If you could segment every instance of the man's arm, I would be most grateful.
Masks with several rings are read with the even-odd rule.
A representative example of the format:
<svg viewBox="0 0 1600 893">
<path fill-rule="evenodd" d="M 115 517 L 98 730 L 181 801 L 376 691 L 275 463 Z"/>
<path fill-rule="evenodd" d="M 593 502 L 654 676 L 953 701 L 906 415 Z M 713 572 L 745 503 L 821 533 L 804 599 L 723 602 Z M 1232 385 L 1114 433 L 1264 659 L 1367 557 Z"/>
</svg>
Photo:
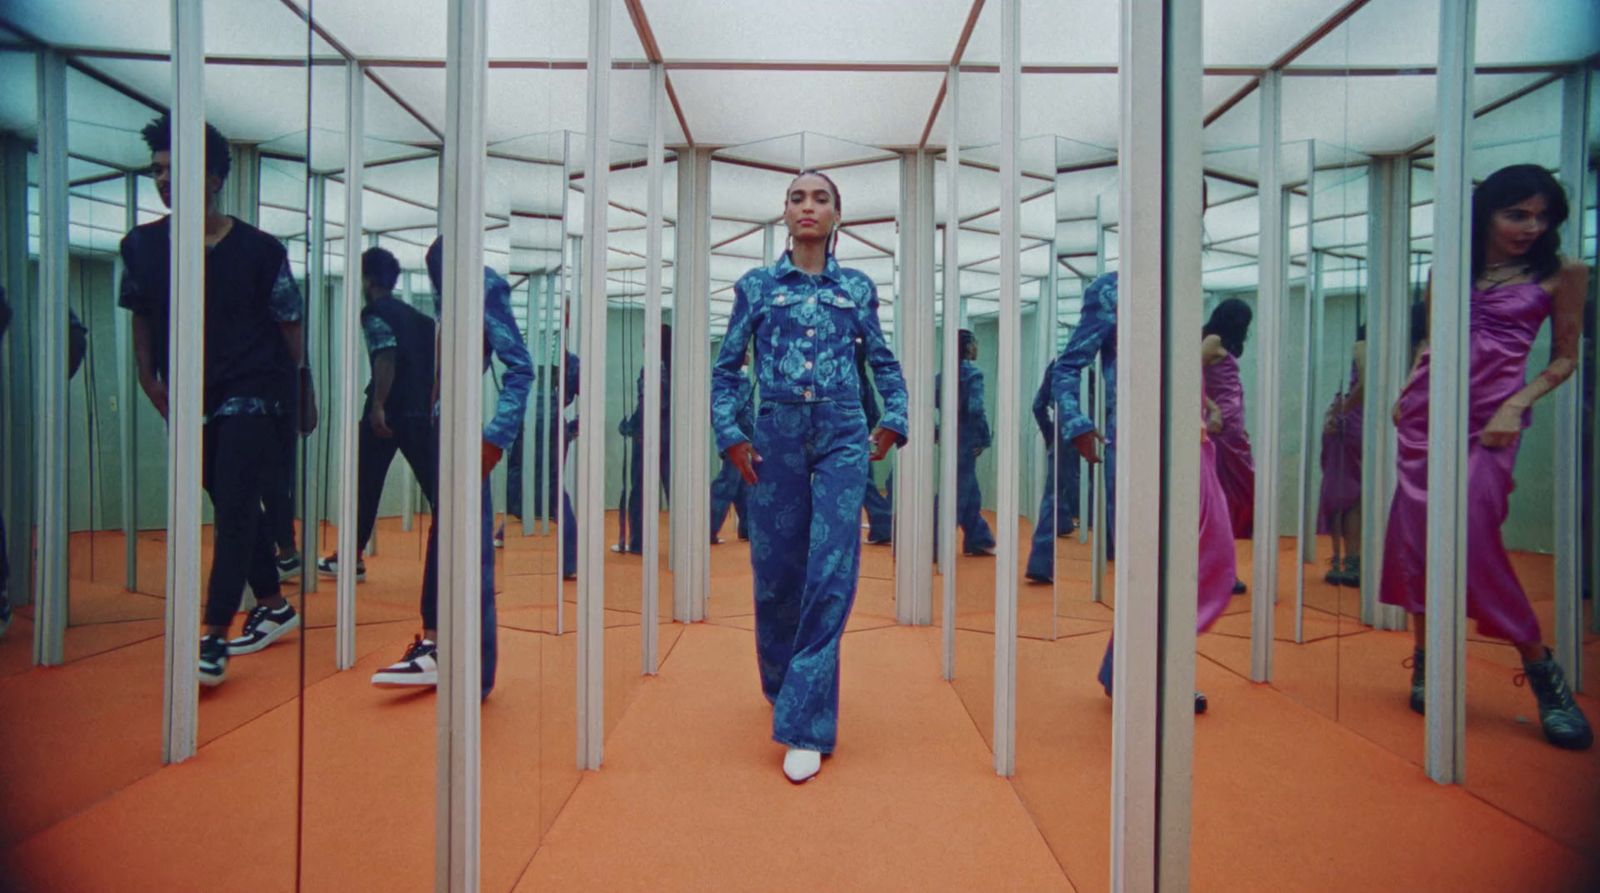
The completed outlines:
<svg viewBox="0 0 1600 893">
<path fill-rule="evenodd" d="M 133 343 L 140 386 L 163 419 L 168 418 L 167 390 L 165 385 L 156 374 L 152 343 L 150 321 L 144 315 L 136 313 L 132 321 Z"/>
<path fill-rule="evenodd" d="M 299 405 L 298 423 L 302 433 L 308 434 L 316 429 L 318 417 L 315 390 L 305 359 L 303 322 L 304 316 L 304 302 L 289 265 L 286 253 L 279 244 L 280 257 L 276 263 L 269 299 L 269 311 L 279 324 L 292 368 L 296 370 Z"/>
<path fill-rule="evenodd" d="M 394 382 L 396 366 L 393 348 L 374 353 L 371 358 L 374 393 L 373 398 L 374 408 L 386 406 Z"/>
<path fill-rule="evenodd" d="M 139 385 L 163 419 L 168 417 L 167 388 L 156 367 L 152 326 L 152 302 L 137 278 L 140 230 L 136 230 L 122 239 L 120 249 L 124 270 L 118 300 L 119 306 L 132 312 L 132 335 Z"/>
</svg>

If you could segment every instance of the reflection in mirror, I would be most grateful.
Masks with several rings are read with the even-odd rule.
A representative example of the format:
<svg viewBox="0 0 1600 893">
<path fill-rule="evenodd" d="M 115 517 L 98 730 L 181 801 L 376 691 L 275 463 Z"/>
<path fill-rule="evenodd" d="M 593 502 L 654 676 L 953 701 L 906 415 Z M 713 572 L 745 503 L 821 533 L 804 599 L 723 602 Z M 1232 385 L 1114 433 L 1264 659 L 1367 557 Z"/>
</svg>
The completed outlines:
<svg viewBox="0 0 1600 893">
<path fill-rule="evenodd" d="M 1056 229 L 1061 322 L 1052 339 L 1051 361 L 1042 374 L 1034 398 L 1036 419 L 1043 396 L 1058 427 L 1052 451 L 1057 476 L 1054 575 L 1056 633 L 1072 637 L 1090 632 L 1109 632 L 1114 601 L 1110 567 L 1114 513 L 1114 366 L 1105 366 L 1115 355 L 1115 303 L 1105 301 L 1113 279 L 1100 279 L 1113 267 L 1106 253 L 1115 227 L 1116 162 L 1113 150 L 1061 138 L 1056 144 Z M 1037 540 L 1026 570 L 1032 579 L 1041 570 Z"/>
<path fill-rule="evenodd" d="M 290 130 L 302 133 L 306 112 L 306 25 L 289 11 L 263 17 L 250 49 L 271 61 L 257 68 L 211 61 L 198 115 L 210 120 L 194 168 L 173 169 L 175 130 L 164 109 L 172 100 L 169 30 L 102 33 L 75 3 L 17 11 L 16 47 L 44 41 L 108 54 L 91 67 L 52 50 L 38 53 L 40 81 L 8 64 L 21 53 L 7 52 L 6 87 L 50 96 L 36 125 L 14 120 L 6 99 L 4 231 L 37 259 L 38 296 L 18 283 L 8 260 L 6 286 L 23 308 L 13 328 L 7 382 L 40 387 L 39 353 L 17 351 L 15 338 L 48 344 L 36 336 L 42 299 L 61 299 L 66 404 L 25 408 L 7 398 L 12 436 L 32 429 L 28 419 L 63 418 L 67 437 L 53 461 L 66 462 L 67 580 L 62 593 L 64 670 L 18 675 L 13 693 L 26 693 L 35 707 L 3 706 L 26 736 L 4 737 L 8 777 L 50 780 L 64 759 L 77 768 L 70 783 L 29 783 L 0 798 L 0 850 L 8 851 L 7 882 L 20 888 L 101 889 L 125 884 L 127 841 L 95 841 L 98 860 L 60 858 L 85 844 L 39 833 L 52 826 L 91 826 L 120 789 L 125 807 L 146 812 L 153 787 L 192 805 L 192 819 L 212 829 L 219 860 L 249 844 L 264 848 L 253 866 L 263 883 L 279 887 L 295 873 L 296 746 L 304 606 L 280 579 L 279 544 L 289 559 L 296 548 L 288 472 L 303 416 L 298 370 L 307 306 L 287 243 L 305 224 L 270 220 L 260 186 L 265 143 Z M 200 691 L 170 691 L 173 717 L 198 703 L 197 727 L 181 721 L 171 731 L 171 756 L 192 752 L 221 772 L 276 779 L 254 801 L 252 817 L 242 823 L 211 781 L 177 774 L 135 785 L 161 767 L 167 596 L 199 611 L 198 652 L 172 656 L 197 669 Z M 170 349 L 174 305 L 170 217 L 173 184 L 192 171 L 203 175 L 203 222 L 205 284 L 195 295 L 204 318 L 205 350 L 200 356 Z M 147 883 L 175 889 L 226 865 L 188 856 L 182 838 L 138 843 Z M 168 472 L 168 384 L 175 393 L 200 393 L 201 404 L 172 409 L 202 418 L 198 466 Z M 23 656 L 36 632 L 44 663 L 56 663 L 51 630 L 11 629 L 0 648 L 0 662 Z M 41 465 L 7 446 L 9 492 L 31 487 Z M 168 566 L 200 565 L 200 591 L 167 592 Z M 166 527 L 199 530 L 199 553 L 169 556 Z M 49 582 L 28 557 L 14 564 L 12 600 L 29 595 L 30 578 Z M 258 89 L 257 115 L 233 115 L 226 99 L 248 81 Z M 198 479 L 207 496 L 190 504 L 170 501 L 171 483 Z M 23 524 L 23 550 L 52 551 L 49 530 L 31 531 Z M 215 35 L 206 49 L 222 57 L 245 50 L 235 36 Z M 169 23 L 167 3 L 140 4 L 145 22 Z M 191 357 L 201 380 L 195 382 L 170 355 Z M 13 182 L 31 167 L 33 189 L 12 191 Z M 27 166 L 22 138 L 34 142 L 38 162 Z M 50 284 L 58 258 L 66 264 L 59 288 Z M 18 202 L 35 195 L 33 220 Z M 66 217 L 51 210 L 59 193 Z"/>
<path fill-rule="evenodd" d="M 956 268 L 954 274 L 944 272 L 934 397 L 936 442 L 941 484 L 935 507 L 935 554 L 942 561 L 943 587 L 954 591 L 946 606 L 954 613 L 943 621 L 955 628 L 945 666 L 957 693 L 986 742 L 993 747 L 996 564 L 992 528 L 992 500 L 995 493 L 992 436 L 1000 280 L 998 147 L 986 122 L 998 122 L 1000 78 L 995 74 L 962 70 L 953 99 L 936 124 L 945 135 L 944 164 L 936 166 L 936 202 L 947 235 L 942 240 L 944 266 Z M 986 6 L 979 21 L 998 20 L 999 13 Z"/>
<path fill-rule="evenodd" d="M 423 801 L 413 792 L 433 777 L 435 708 L 429 693 L 437 677 L 437 651 L 417 608 L 426 583 L 427 543 L 437 493 L 438 445 L 433 402 L 438 304 L 424 257 L 437 232 L 439 150 L 417 145 L 432 136 L 362 72 L 353 72 L 332 53 L 327 61 L 314 67 L 308 156 L 301 163 L 278 163 L 270 183 L 310 221 L 305 261 L 315 297 L 307 350 L 323 406 L 323 423 L 304 446 L 301 488 L 309 619 L 305 660 L 304 815 L 302 822 L 302 879 L 307 886 L 332 885 L 352 869 L 371 877 L 425 875 L 430 871 L 433 827 L 426 821 L 395 833 L 399 848 L 381 856 L 360 846 L 362 828 L 348 819 L 351 801 L 398 813 L 416 812 Z M 353 499 L 353 553 L 341 550 L 340 521 L 346 496 Z M 347 490 L 342 457 L 347 438 L 354 438 L 354 475 Z M 354 587 L 350 613 L 338 608 L 341 583 Z M 351 635 L 355 650 L 341 659 L 338 640 Z"/>
<path fill-rule="evenodd" d="M 1218 480 L 1228 504 L 1229 527 L 1235 534 L 1236 583 L 1233 596 L 1212 628 L 1196 642 L 1200 654 L 1249 679 L 1252 659 L 1251 542 L 1237 540 L 1239 533 L 1251 527 L 1254 508 L 1254 457 L 1250 442 L 1249 419 L 1259 417 L 1254 400 L 1260 343 L 1250 343 L 1248 336 L 1262 282 L 1260 265 L 1261 235 L 1259 124 L 1261 101 L 1255 93 L 1231 108 L 1208 129 L 1208 141 L 1236 134 L 1241 143 L 1210 148 L 1203 154 L 1204 186 L 1202 281 L 1206 302 L 1202 315 L 1207 329 L 1222 328 L 1233 349 L 1224 342 L 1224 333 L 1200 332 L 1206 403 L 1202 416 L 1217 464 Z M 1298 356 L 1293 341 L 1302 340 L 1299 329 L 1286 319 L 1282 332 L 1291 341 L 1283 355 Z M 1278 599 L 1279 616 L 1292 609 L 1293 601 Z M 1292 628 L 1289 623 L 1277 623 L 1277 632 Z M 1292 525 L 1293 512 L 1279 515 Z"/>
<path fill-rule="evenodd" d="M 1113 615 L 1117 350 L 1116 245 L 1118 176 L 1115 126 L 1071 112 L 1077 97 L 1115 93 L 1115 75 L 1032 73 L 1025 67 L 1021 85 L 1024 110 L 1021 146 L 1021 361 L 1016 396 L 1020 413 L 1019 581 L 1017 615 L 1017 789 L 1058 861 L 1091 867 L 1073 882 L 1091 888 L 1105 883 L 1098 864 L 1109 848 L 1099 829 L 1109 826 L 1111 727 L 1109 647 Z M 1115 15 L 1086 14 L 1069 25 L 1062 9 L 1023 6 L 1023 35 L 1044 27 L 1081 32 L 1072 43 L 1094 63 L 1114 61 L 1116 26 Z M 1040 42 L 1031 52 L 1024 36 L 1024 65 L 1067 62 L 1059 42 Z"/>
<path fill-rule="evenodd" d="M 1567 820 L 1600 802 L 1600 763 L 1592 751 L 1592 721 L 1600 714 L 1593 690 L 1579 695 L 1589 635 L 1581 621 L 1579 424 L 1581 420 L 1578 368 L 1586 304 L 1592 303 L 1593 271 L 1582 254 L 1583 208 L 1591 202 L 1575 186 L 1594 173 L 1585 117 L 1584 75 L 1579 69 L 1556 69 L 1542 83 L 1517 90 L 1507 77 L 1480 73 L 1474 78 L 1478 100 L 1507 95 L 1508 101 L 1484 109 L 1473 122 L 1466 166 L 1472 180 L 1472 276 L 1469 368 L 1467 497 L 1462 509 L 1467 530 L 1467 658 L 1466 785 L 1470 790 L 1581 853 L 1600 849 L 1600 825 Z M 1536 65 L 1565 60 L 1574 49 L 1558 29 L 1514 41 L 1504 35 L 1519 19 L 1513 11 L 1491 7 L 1477 13 L 1477 59 Z M 1400 434 L 1404 445 L 1410 387 L 1401 399 Z M 1592 28 L 1582 41 L 1585 56 L 1600 47 Z M 1398 471 L 1402 487 L 1409 481 L 1404 449 Z M 1398 490 L 1390 532 L 1405 503 Z M 1592 26 L 1600 21 L 1591 7 L 1585 15 Z M 1430 306 L 1447 299 L 1435 292 Z"/>
<path fill-rule="evenodd" d="M 659 542 L 666 543 L 665 511 L 644 515 L 646 463 L 654 459 L 659 507 L 666 509 L 670 495 L 672 351 L 672 328 L 664 323 L 654 334 L 644 329 L 644 251 L 623 249 L 620 237 L 624 232 L 643 233 L 647 146 L 614 138 L 609 145 L 609 206 L 604 224 L 607 249 L 604 308 L 607 338 L 605 439 L 607 480 L 604 490 L 607 519 L 605 586 L 606 729 L 609 734 L 641 682 L 641 622 L 644 611 L 645 569 L 642 563 L 646 523 L 658 527 Z M 644 447 L 646 339 L 659 345 L 660 455 L 647 458 Z M 648 71 L 615 72 L 611 80 L 615 102 L 642 102 L 649 89 Z M 596 229 L 586 229 L 585 238 L 602 238 Z M 631 192 L 635 202 L 623 198 Z M 634 243 L 644 248 L 643 238 Z"/>
<path fill-rule="evenodd" d="M 1056 208 L 1057 137 L 1043 135 L 1022 140 L 1020 160 L 1024 188 L 1020 210 L 1019 374 L 1016 381 L 1018 407 L 1035 407 L 1052 356 L 1056 301 L 1054 249 Z M 1017 626 L 1020 637 L 1053 640 L 1056 635 L 1054 588 L 1029 578 L 1027 566 L 1036 550 L 1042 559 L 1051 554 L 1054 544 L 1054 519 L 1040 510 L 1048 481 L 1053 488 L 1046 440 L 1032 436 L 1044 426 L 1035 412 L 1022 417 L 1030 423 L 1019 430 L 1018 468 L 1010 472 L 1016 476 L 1018 499 L 1018 603 Z"/>
<path fill-rule="evenodd" d="M 489 148 L 497 165 L 509 165 L 509 231 L 512 275 L 524 279 L 513 293 L 513 302 L 536 373 L 522 431 L 506 458 L 503 488 L 506 517 L 499 526 L 500 568 L 506 579 L 499 615 L 507 627 L 559 635 L 571 620 L 559 614 L 562 576 L 575 577 L 577 544 L 571 501 L 562 480 L 568 446 L 576 435 L 576 426 L 568 421 L 581 381 L 580 368 L 564 325 L 571 317 L 564 285 L 564 201 L 567 194 L 567 132 L 547 132 L 498 141 Z"/>
<path fill-rule="evenodd" d="M 1308 192 L 1313 216 L 1304 305 L 1311 318 L 1301 321 L 1300 331 L 1310 336 L 1303 366 L 1308 372 L 1303 391 L 1286 398 L 1286 404 L 1298 403 L 1299 467 L 1299 561 L 1285 561 L 1284 567 L 1299 569 L 1293 625 L 1279 629 L 1275 682 L 1282 689 L 1328 715 L 1337 717 L 1338 637 L 1361 632 L 1362 456 L 1365 407 L 1366 332 L 1367 176 L 1364 159 L 1329 142 L 1315 145 L 1315 170 Z"/>
</svg>

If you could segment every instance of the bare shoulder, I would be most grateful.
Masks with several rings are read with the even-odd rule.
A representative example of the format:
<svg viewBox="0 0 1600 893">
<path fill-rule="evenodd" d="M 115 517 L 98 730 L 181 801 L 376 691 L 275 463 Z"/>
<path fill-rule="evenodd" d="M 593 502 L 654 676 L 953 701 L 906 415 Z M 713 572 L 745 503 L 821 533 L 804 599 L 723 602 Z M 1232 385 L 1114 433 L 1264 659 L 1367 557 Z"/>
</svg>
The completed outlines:
<svg viewBox="0 0 1600 893">
<path fill-rule="evenodd" d="M 1564 298 L 1582 301 L 1586 297 L 1588 280 L 1590 272 L 1588 266 L 1581 259 L 1563 258 L 1557 271 L 1541 284 L 1555 298 Z"/>
</svg>

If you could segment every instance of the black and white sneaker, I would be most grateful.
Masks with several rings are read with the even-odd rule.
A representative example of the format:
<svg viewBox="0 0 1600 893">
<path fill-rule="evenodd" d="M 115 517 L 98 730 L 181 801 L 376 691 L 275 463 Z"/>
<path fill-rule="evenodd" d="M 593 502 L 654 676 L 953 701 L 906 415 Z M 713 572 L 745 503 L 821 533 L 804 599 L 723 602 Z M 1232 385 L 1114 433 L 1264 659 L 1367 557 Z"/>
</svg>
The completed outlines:
<svg viewBox="0 0 1600 893">
<path fill-rule="evenodd" d="M 296 581 L 299 577 L 303 566 L 301 555 L 297 552 L 285 557 L 280 557 L 277 561 L 280 582 Z"/>
<path fill-rule="evenodd" d="M 437 644 L 417 635 L 401 660 L 376 672 L 372 678 L 374 686 L 436 686 L 438 678 Z"/>
<path fill-rule="evenodd" d="M 219 686 L 225 679 L 229 653 L 229 645 L 222 637 L 213 635 L 204 635 L 200 642 L 200 653 L 198 669 L 198 680 L 201 685 L 211 687 Z"/>
<path fill-rule="evenodd" d="M 328 557 L 320 559 L 317 564 L 318 574 L 325 577 L 337 577 L 339 561 L 337 553 Z M 356 568 L 356 582 L 364 582 L 366 574 L 364 561 L 358 560 Z"/>
<path fill-rule="evenodd" d="M 246 655 L 260 651 L 300 625 L 300 617 L 287 602 L 281 607 L 275 610 L 258 603 L 250 612 L 245 622 L 242 635 L 228 642 L 229 652 L 234 655 Z"/>
</svg>

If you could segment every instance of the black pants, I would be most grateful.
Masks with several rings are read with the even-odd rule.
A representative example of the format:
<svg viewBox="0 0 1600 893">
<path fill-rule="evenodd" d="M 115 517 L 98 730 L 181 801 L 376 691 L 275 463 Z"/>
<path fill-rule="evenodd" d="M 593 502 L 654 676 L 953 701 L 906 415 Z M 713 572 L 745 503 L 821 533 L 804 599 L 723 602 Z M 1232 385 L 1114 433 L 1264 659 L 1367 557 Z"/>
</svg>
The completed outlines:
<svg viewBox="0 0 1600 893">
<path fill-rule="evenodd" d="M 294 527 L 296 503 L 295 499 L 296 471 L 298 463 L 299 440 L 292 424 L 283 426 L 282 457 L 276 478 L 268 483 L 264 497 L 264 507 L 274 542 L 281 554 L 291 554 L 299 551 Z"/>
<path fill-rule="evenodd" d="M 282 474 L 284 428 L 292 428 L 288 418 L 256 416 L 227 416 L 209 421 L 202 430 L 202 484 L 213 502 L 213 563 L 208 585 L 205 622 L 209 627 L 227 627 L 240 607 L 246 581 L 259 600 L 279 595 L 279 580 L 273 536 L 262 503 L 267 490 Z"/>
<path fill-rule="evenodd" d="M 388 423 L 394 435 L 389 438 L 379 438 L 364 417 L 358 427 L 358 498 L 357 551 L 364 551 L 371 537 L 388 472 L 397 451 L 404 455 L 431 508 L 435 505 L 437 492 L 438 435 L 430 419 L 423 417 L 393 419 Z"/>
</svg>

